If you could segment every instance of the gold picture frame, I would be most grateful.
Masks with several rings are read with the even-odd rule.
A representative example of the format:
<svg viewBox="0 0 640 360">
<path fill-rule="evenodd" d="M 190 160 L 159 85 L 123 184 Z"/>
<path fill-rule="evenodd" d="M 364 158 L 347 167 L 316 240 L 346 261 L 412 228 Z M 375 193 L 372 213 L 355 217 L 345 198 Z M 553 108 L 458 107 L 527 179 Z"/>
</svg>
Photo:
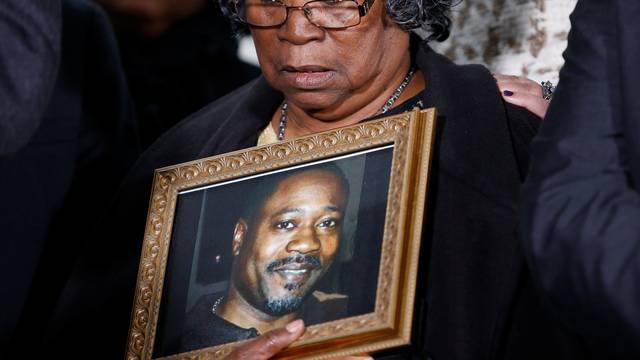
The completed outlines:
<svg viewBox="0 0 640 360">
<path fill-rule="evenodd" d="M 169 310 L 181 322 L 182 305 L 176 310 L 170 307 L 172 302 L 166 299 L 169 289 L 185 287 L 185 281 L 174 280 L 167 286 L 168 274 L 180 280 L 173 264 L 179 261 L 196 265 L 195 255 L 182 260 L 178 254 L 170 254 L 180 243 L 171 241 L 179 229 L 174 228 L 176 221 L 189 222 L 187 215 L 176 216 L 178 198 L 182 207 L 185 194 L 196 194 L 216 186 L 232 194 L 224 184 L 260 176 L 266 178 L 277 172 L 285 172 L 292 168 L 311 167 L 321 163 L 335 163 L 343 166 L 342 161 L 359 161 L 366 164 L 366 159 L 372 156 L 389 156 L 388 181 L 388 192 L 381 195 L 386 203 L 384 214 L 384 227 L 380 242 L 380 250 L 375 291 L 375 301 L 372 312 L 337 319 L 308 326 L 304 335 L 275 358 L 282 359 L 325 359 L 336 356 L 369 353 L 404 345 L 410 343 L 418 262 L 435 128 L 436 109 L 416 110 L 410 112 L 268 145 L 256 147 L 159 169 L 155 172 L 127 345 L 127 359 L 221 359 L 242 343 L 242 341 L 194 349 L 188 352 L 158 351 L 161 341 L 158 334 L 166 328 L 174 329 L 179 327 L 166 325 Z M 367 196 L 361 188 L 361 198 Z"/>
</svg>

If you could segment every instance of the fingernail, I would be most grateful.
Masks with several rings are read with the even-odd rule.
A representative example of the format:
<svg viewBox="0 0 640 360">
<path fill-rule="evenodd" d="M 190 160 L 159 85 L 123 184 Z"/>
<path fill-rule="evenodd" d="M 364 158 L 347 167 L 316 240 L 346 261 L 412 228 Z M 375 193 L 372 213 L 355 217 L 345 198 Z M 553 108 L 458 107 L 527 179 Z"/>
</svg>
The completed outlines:
<svg viewBox="0 0 640 360">
<path fill-rule="evenodd" d="M 508 97 L 515 95 L 513 94 L 515 93 L 509 90 L 505 90 L 504 92 L 503 90 L 503 94 Z"/>
<path fill-rule="evenodd" d="M 286 330 L 290 333 L 295 333 L 300 331 L 304 325 L 304 323 L 302 320 L 298 319 L 286 325 Z"/>
</svg>

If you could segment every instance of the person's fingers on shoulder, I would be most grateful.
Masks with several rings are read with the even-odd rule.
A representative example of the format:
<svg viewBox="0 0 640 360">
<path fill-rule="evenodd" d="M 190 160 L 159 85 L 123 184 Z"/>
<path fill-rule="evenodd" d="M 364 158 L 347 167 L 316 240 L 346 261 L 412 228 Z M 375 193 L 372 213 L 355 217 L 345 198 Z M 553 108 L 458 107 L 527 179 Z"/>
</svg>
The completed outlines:
<svg viewBox="0 0 640 360">
<path fill-rule="evenodd" d="M 506 82 L 517 81 L 520 79 L 519 77 L 514 75 L 500 74 L 493 74 L 494 78 L 499 82 Z"/>
<path fill-rule="evenodd" d="M 495 77 L 496 83 L 501 90 L 510 87 L 514 90 L 520 90 L 520 91 L 524 90 L 523 83 L 523 82 L 519 77 L 508 75 L 510 76 L 497 76 Z"/>
<path fill-rule="evenodd" d="M 527 78 L 518 78 L 515 80 L 498 80 L 497 85 L 501 92 L 508 90 L 515 92 L 523 93 L 523 92 L 542 97 L 543 93 L 543 90 L 541 85 Z"/>
<path fill-rule="evenodd" d="M 233 351 L 226 359 L 229 360 L 265 360 L 270 358 L 288 346 L 300 337 L 304 332 L 305 327 L 302 320 L 297 320 L 290 323 L 283 328 L 275 329 L 268 332 L 242 345 Z"/>
<path fill-rule="evenodd" d="M 524 92 L 518 92 L 506 90 L 502 92 L 503 99 L 507 102 L 525 108 L 540 118 L 544 118 L 549 106 L 549 102 L 545 100 L 540 96 Z"/>
</svg>

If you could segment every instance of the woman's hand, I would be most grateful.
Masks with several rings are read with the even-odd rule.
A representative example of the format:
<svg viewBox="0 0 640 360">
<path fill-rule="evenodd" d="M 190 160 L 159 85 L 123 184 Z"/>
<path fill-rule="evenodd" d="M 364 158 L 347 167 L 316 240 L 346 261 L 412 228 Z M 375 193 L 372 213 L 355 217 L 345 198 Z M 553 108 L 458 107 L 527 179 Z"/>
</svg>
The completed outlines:
<svg viewBox="0 0 640 360">
<path fill-rule="evenodd" d="M 298 339 L 305 332 L 305 327 L 302 320 L 297 320 L 290 323 L 283 328 L 276 329 L 268 332 L 248 342 L 234 350 L 225 360 L 265 360 L 269 359 Z M 372 358 L 367 356 L 351 356 L 335 358 L 332 360 L 372 360 Z"/>
<path fill-rule="evenodd" d="M 543 90 L 541 85 L 525 77 L 520 77 L 508 75 L 499 75 L 494 75 L 501 93 L 505 101 L 525 108 L 539 117 L 544 118 L 549 106 L 549 102 L 543 98 Z"/>
</svg>

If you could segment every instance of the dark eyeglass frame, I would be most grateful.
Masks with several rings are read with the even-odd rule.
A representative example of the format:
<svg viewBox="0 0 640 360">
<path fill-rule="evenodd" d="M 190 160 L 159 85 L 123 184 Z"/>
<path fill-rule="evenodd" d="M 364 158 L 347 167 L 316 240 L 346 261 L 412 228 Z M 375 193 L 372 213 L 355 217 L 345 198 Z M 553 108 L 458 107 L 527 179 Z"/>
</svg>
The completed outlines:
<svg viewBox="0 0 640 360">
<path fill-rule="evenodd" d="M 285 24 L 288 19 L 289 11 L 291 9 L 297 9 L 302 11 L 309 22 L 315 26 L 327 29 L 344 29 L 359 25 L 362 19 L 369 11 L 376 0 L 364 0 L 362 4 L 358 4 L 357 0 L 340 0 L 343 1 L 348 1 L 356 3 L 357 5 L 359 16 L 358 22 L 352 25 L 340 27 L 328 27 L 317 25 L 309 18 L 309 14 L 306 10 L 307 5 L 314 2 L 326 2 L 330 0 L 310 0 L 300 6 L 287 6 L 279 0 L 273 1 L 282 5 L 286 12 L 283 22 L 273 25 L 254 25 L 242 19 L 239 15 L 239 10 L 238 8 L 239 2 L 244 0 L 234 0 L 234 9 L 238 21 L 250 26 L 260 28 L 266 28 L 277 27 Z"/>
</svg>

